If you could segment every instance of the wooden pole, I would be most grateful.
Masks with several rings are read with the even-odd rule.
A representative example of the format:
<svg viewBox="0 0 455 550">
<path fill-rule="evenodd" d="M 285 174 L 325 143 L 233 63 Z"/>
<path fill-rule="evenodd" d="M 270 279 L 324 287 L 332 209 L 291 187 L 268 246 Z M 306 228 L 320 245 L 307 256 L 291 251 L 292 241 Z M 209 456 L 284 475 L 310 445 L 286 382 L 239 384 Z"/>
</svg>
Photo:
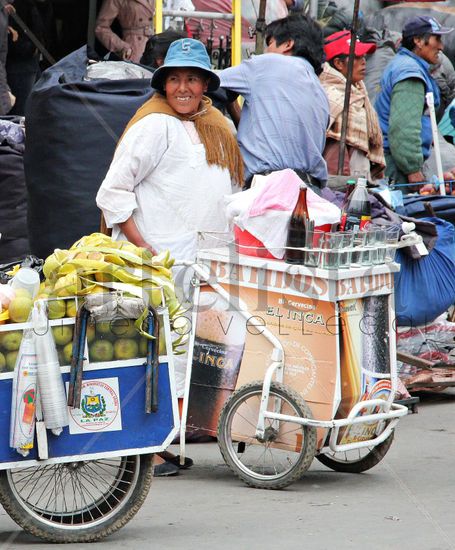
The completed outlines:
<svg viewBox="0 0 455 550">
<path fill-rule="evenodd" d="M 256 24 L 256 41 L 255 54 L 258 55 L 264 53 L 264 35 L 266 26 L 266 22 L 265 18 L 266 10 L 267 0 L 260 0 L 259 12 Z"/>
<path fill-rule="evenodd" d="M 348 70 L 346 80 L 345 97 L 343 110 L 342 125 L 339 148 L 339 152 L 338 173 L 339 175 L 343 173 L 343 169 L 345 156 L 346 138 L 348 123 L 352 80 L 352 76 L 355 53 L 355 47 L 357 36 L 359 13 L 359 8 L 360 0 L 355 0 L 351 32 L 351 40 L 348 61 Z"/>
<path fill-rule="evenodd" d="M 163 0 L 156 0 L 155 3 L 154 25 L 154 34 L 158 34 L 163 32 Z"/>
<path fill-rule="evenodd" d="M 234 66 L 240 64 L 241 60 L 242 50 L 241 20 L 242 5 L 241 0 L 232 0 L 232 8 L 234 16 L 234 20 L 232 28 L 232 44 L 231 65 Z"/>
</svg>

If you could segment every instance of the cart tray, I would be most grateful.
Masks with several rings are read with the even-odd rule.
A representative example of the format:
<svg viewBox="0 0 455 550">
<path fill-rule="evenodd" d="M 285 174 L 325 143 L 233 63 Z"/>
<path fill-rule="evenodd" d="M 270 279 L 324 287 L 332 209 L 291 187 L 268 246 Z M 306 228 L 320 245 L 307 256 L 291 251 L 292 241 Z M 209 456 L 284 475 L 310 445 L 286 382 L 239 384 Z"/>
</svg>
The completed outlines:
<svg viewBox="0 0 455 550">
<path fill-rule="evenodd" d="M 49 458 L 44 461 L 38 460 L 36 444 L 27 457 L 23 457 L 9 447 L 10 420 L 11 412 L 12 374 L 8 376 L 2 375 L 0 382 L 0 469 L 49 463 L 66 462 L 77 460 L 91 460 L 106 457 L 151 453 L 164 450 L 171 442 L 179 429 L 175 393 L 169 374 L 168 363 L 164 362 L 159 364 L 158 385 L 158 412 L 145 415 L 145 366 L 141 364 L 117 366 L 98 364 L 86 367 L 83 374 L 82 401 L 82 409 L 70 409 L 70 426 L 64 428 L 60 436 L 55 436 L 47 429 Z M 69 368 L 62 368 L 63 378 L 66 385 L 69 379 Z"/>
</svg>

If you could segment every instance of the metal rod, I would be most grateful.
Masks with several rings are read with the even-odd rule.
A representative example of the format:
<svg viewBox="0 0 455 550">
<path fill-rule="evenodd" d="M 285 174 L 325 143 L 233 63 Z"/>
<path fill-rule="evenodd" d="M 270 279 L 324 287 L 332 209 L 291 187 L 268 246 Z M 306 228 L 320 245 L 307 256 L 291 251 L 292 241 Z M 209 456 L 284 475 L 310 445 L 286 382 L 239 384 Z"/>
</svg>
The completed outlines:
<svg viewBox="0 0 455 550">
<path fill-rule="evenodd" d="M 439 134 L 436 117 L 434 100 L 434 96 L 433 92 L 426 93 L 426 102 L 429 108 L 431 124 L 433 139 L 434 155 L 436 160 L 437 174 L 438 179 L 439 183 L 439 190 L 440 194 L 446 196 L 442 162 L 439 139 Z"/>
<path fill-rule="evenodd" d="M 163 0 L 156 0 L 155 3 L 154 25 L 154 30 L 155 34 L 158 34 L 163 32 Z"/>
<path fill-rule="evenodd" d="M 90 0 L 89 5 L 88 23 L 87 34 L 87 44 L 89 48 L 94 49 L 95 45 L 95 36 L 96 16 L 97 4 L 96 0 Z"/>
<path fill-rule="evenodd" d="M 309 9 L 309 13 L 312 18 L 317 19 L 318 15 L 318 0 L 310 0 Z"/>
<path fill-rule="evenodd" d="M 351 94 L 352 76 L 355 53 L 355 48 L 357 36 L 359 9 L 360 0 L 355 0 L 351 33 L 351 38 L 348 62 L 348 71 L 346 79 L 345 97 L 343 110 L 342 125 L 339 148 L 338 176 L 342 174 L 344 165 L 346 140 L 347 131 L 349 116 L 350 98 Z"/>
<path fill-rule="evenodd" d="M 42 43 L 25 23 L 19 15 L 14 11 L 9 14 L 9 17 L 17 23 L 17 24 L 40 52 L 46 60 L 51 65 L 55 65 L 56 61 Z M 4 6 L 4 2 L 0 3 Z"/>
<path fill-rule="evenodd" d="M 259 12 L 256 24 L 256 39 L 255 54 L 258 55 L 262 54 L 264 51 L 264 34 L 266 26 L 266 20 L 265 20 L 267 0 L 260 0 Z"/>
<path fill-rule="evenodd" d="M 162 13 L 163 16 L 178 17 L 191 18 L 212 19 L 233 21 L 235 16 L 231 13 L 224 13 L 210 12 L 196 11 L 174 10 L 163 10 Z"/>
<path fill-rule="evenodd" d="M 231 61 L 231 65 L 234 66 L 241 64 L 242 54 L 242 32 L 241 26 L 242 22 L 241 20 L 242 4 L 242 0 L 233 0 L 232 7 L 233 8 L 234 22 L 232 26 L 232 42 Z"/>
</svg>

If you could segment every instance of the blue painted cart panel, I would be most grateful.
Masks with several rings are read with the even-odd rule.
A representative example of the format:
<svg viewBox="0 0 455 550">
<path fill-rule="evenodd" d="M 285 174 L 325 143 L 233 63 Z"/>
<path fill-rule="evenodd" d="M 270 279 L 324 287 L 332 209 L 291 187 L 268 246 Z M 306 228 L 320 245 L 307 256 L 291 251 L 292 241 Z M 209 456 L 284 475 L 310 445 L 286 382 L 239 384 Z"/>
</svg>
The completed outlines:
<svg viewBox="0 0 455 550">
<path fill-rule="evenodd" d="M 171 390 L 167 363 L 161 363 L 159 367 L 158 380 L 158 412 L 145 414 L 145 366 L 127 366 L 83 371 L 83 380 L 117 378 L 119 388 L 122 429 L 114 431 L 102 431 L 94 433 L 70 434 L 67 426 L 60 436 L 55 436 L 48 430 L 48 439 L 49 459 L 77 455 L 89 455 L 110 452 L 117 453 L 124 450 L 126 455 L 128 449 L 140 449 L 159 446 L 168 438 L 174 427 Z M 23 458 L 13 449 L 9 448 L 12 379 L 2 379 L 0 383 L 0 468 L 2 463 L 19 462 L 37 459 L 36 445 L 27 457 Z M 68 382 L 69 374 L 63 374 L 64 381 Z"/>
</svg>

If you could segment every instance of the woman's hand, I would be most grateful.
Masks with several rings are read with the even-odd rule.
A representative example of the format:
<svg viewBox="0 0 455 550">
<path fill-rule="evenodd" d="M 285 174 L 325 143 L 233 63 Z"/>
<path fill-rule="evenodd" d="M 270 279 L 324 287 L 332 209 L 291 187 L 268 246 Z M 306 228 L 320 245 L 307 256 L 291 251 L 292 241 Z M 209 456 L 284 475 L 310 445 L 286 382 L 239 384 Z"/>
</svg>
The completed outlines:
<svg viewBox="0 0 455 550">
<path fill-rule="evenodd" d="M 150 245 L 146 244 L 148 245 L 142 247 L 148 250 L 155 256 L 157 255 L 157 251 Z"/>
<path fill-rule="evenodd" d="M 15 13 L 16 11 L 15 7 L 12 4 L 8 3 L 3 6 L 4 11 L 8 14 Z"/>
<path fill-rule="evenodd" d="M 8 32 L 11 36 L 12 41 L 15 42 L 18 40 L 18 33 L 13 27 L 9 26 L 8 28 Z"/>
<path fill-rule="evenodd" d="M 409 184 L 416 184 L 416 185 L 408 186 L 407 190 L 414 192 L 419 192 L 420 190 L 421 185 L 417 185 L 421 183 L 422 185 L 425 180 L 423 173 L 421 171 L 410 174 L 407 175 L 407 179 Z"/>
<path fill-rule="evenodd" d="M 157 255 L 156 250 L 149 243 L 145 241 L 137 227 L 135 222 L 132 216 L 124 222 L 118 224 L 121 230 L 128 240 L 130 242 L 136 246 L 149 250 L 153 255 Z"/>
<path fill-rule="evenodd" d="M 131 59 L 133 51 L 132 48 L 124 48 L 120 53 L 122 60 L 124 60 L 126 61 Z"/>
</svg>

